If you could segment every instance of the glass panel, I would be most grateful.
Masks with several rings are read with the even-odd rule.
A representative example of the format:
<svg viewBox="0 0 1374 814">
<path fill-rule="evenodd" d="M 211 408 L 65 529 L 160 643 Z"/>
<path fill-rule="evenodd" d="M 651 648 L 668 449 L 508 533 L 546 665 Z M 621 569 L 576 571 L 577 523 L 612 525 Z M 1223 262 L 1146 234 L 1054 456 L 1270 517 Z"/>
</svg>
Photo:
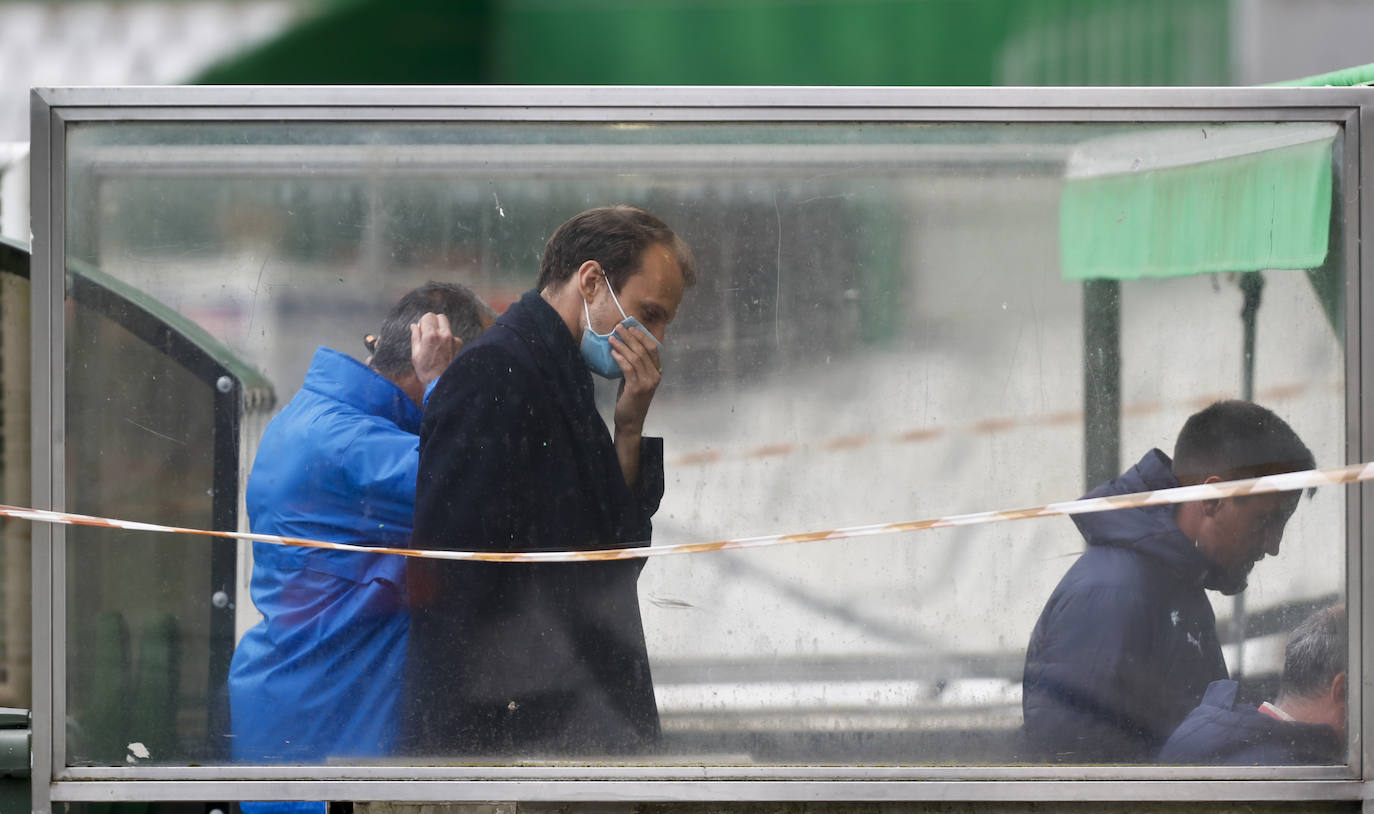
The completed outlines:
<svg viewBox="0 0 1374 814">
<path fill-rule="evenodd" d="M 210 661 L 210 546 L 198 539 L 140 534 L 115 529 L 76 527 L 68 528 L 68 701 L 75 726 L 70 731 L 69 755 L 74 765 L 118 765 L 138 747 L 182 761 L 204 760 L 207 748 L 207 715 L 215 699 L 208 672 Z M 212 525 L 214 388 L 198 381 L 171 357 L 132 334 L 114 316 L 74 302 L 69 306 L 67 356 L 67 506 L 78 513 L 204 528 Z"/>
<path fill-rule="evenodd" d="M 68 140 L 68 259 L 96 268 L 191 320 L 295 401 L 268 428 L 247 481 L 247 515 L 255 530 L 385 546 L 410 543 L 411 473 L 419 471 L 418 546 L 473 550 L 592 549 L 640 540 L 639 498 L 624 491 L 622 452 L 639 449 L 636 485 L 656 493 L 657 454 L 628 443 L 618 451 L 589 411 L 615 424 L 617 384 L 598 379 L 589 403 L 579 345 L 588 318 L 602 332 L 620 318 L 597 274 L 620 278 L 612 260 L 572 252 L 576 280 L 528 301 L 546 242 L 569 216 L 598 205 L 628 202 L 660 216 L 694 252 L 698 278 L 662 339 L 662 377 L 643 431 L 663 440 L 663 496 L 652 523 L 655 544 L 805 532 L 1069 500 L 1143 461 L 1113 493 L 1176 485 L 1169 456 L 1187 418 L 1217 400 L 1249 395 L 1285 418 L 1311 451 L 1311 462 L 1278 429 L 1256 441 L 1254 414 L 1226 411 L 1190 450 L 1236 436 L 1189 477 L 1201 480 L 1345 463 L 1343 347 L 1339 210 L 1332 214 L 1334 128 L 1307 125 L 473 124 L 74 124 Z M 238 763 L 526 761 L 911 765 L 1151 761 L 1215 677 L 1239 680 L 1233 713 L 1261 725 L 1260 701 L 1299 706 L 1278 684 L 1286 635 L 1310 613 L 1344 598 L 1345 494 L 1329 487 L 1299 501 L 1277 558 L 1256 565 L 1242 600 L 1215 592 L 1276 540 L 1290 502 L 1256 498 L 1079 517 L 1093 546 L 1063 517 L 652 559 L 644 564 L 458 564 L 256 546 L 257 564 L 243 559 L 233 604 L 269 615 L 242 614 L 227 690 L 207 679 L 218 652 L 203 629 L 208 543 L 122 532 L 69 532 L 71 763 L 198 762 L 229 752 Z M 158 355 L 77 308 L 68 341 L 68 501 L 78 511 L 205 526 L 211 396 Z M 447 372 L 425 408 L 425 451 L 417 464 L 418 392 L 403 365 L 390 378 L 362 365 L 390 307 L 427 279 L 467 284 L 505 317 Z M 680 253 L 618 284 L 623 308 L 654 331 L 673 309 Z M 139 705 L 151 626 L 166 622 L 180 644 L 174 708 Z M 1288 763 L 1344 763 L 1345 738 L 1334 734 Z M 228 695 L 233 723 L 217 730 L 215 704 Z M 639 414 L 621 404 L 623 439 Z M 1178 762 L 1230 762 L 1221 752 Z"/>
<path fill-rule="evenodd" d="M 23 506 L 31 505 L 30 405 L 29 284 L 29 254 L 11 245 L 0 242 L 0 502 Z M 0 707 L 29 708 L 31 704 L 31 652 L 30 523 L 7 520 L 0 524 Z"/>
</svg>

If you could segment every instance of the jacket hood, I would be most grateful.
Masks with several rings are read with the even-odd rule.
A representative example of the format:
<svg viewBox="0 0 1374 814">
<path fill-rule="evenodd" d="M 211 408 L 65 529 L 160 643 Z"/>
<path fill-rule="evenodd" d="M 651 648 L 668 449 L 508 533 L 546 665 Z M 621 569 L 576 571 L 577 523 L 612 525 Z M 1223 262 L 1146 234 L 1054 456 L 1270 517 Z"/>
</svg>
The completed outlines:
<svg viewBox="0 0 1374 814">
<path fill-rule="evenodd" d="M 1106 511 L 1073 516 L 1074 520 L 1089 546 L 1107 546 L 1131 549 L 1157 561 L 1179 575 L 1184 581 L 1212 589 L 1212 564 L 1179 528 L 1174 519 L 1174 505 L 1163 505 L 1140 508 Z M 1085 498 L 1105 497 L 1179 487 L 1179 483 L 1172 473 L 1170 457 L 1158 449 L 1152 449 L 1134 466 L 1118 477 L 1092 490 Z"/>
<path fill-rule="evenodd" d="M 315 353 L 302 388 L 346 404 L 367 414 L 388 419 L 409 433 L 419 434 L 421 411 L 411 398 L 395 384 L 376 371 L 344 353 L 325 347 L 319 347 Z"/>
</svg>

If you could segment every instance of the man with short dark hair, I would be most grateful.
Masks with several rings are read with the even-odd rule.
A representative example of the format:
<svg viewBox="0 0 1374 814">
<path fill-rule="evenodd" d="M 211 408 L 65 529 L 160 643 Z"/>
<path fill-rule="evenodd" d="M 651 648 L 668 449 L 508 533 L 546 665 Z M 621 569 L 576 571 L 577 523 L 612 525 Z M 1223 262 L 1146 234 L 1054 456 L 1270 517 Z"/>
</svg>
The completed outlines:
<svg viewBox="0 0 1374 814">
<path fill-rule="evenodd" d="M 538 283 L 455 362 L 436 384 L 424 413 L 415 522 L 415 544 L 428 548 L 497 551 L 580 550 L 647 544 L 663 487 L 662 440 L 643 436 L 644 420 L 660 379 L 659 347 L 694 274 L 690 250 L 659 218 L 633 206 L 590 209 L 563 223 L 547 243 Z M 659 723 L 636 590 L 643 560 L 564 564 L 493 564 L 411 559 L 408 574 L 412 605 L 404 719 L 406 750 L 423 755 L 556 755 L 625 753 L 650 749 L 658 739 Z M 595 408 L 592 374 L 623 379 L 610 432 Z"/>
<path fill-rule="evenodd" d="M 1144 762 L 1152 760 L 1170 733 L 1199 700 L 1210 682 L 1228 677 L 1205 589 L 1233 595 L 1244 589 L 1249 572 L 1261 557 L 1277 554 L 1285 525 L 1295 508 L 1300 492 L 1266 494 L 1078 515 L 1073 518 L 1089 546 L 1061 580 L 1044 607 L 1028 644 L 1023 682 L 1024 731 L 1029 758 L 1052 762 Z M 1118 478 L 1094 489 L 1087 497 L 1101 497 L 1304 470 L 1314 467 L 1312 454 L 1293 430 L 1269 409 L 1244 401 L 1219 401 L 1189 418 L 1178 436 L 1173 460 L 1156 449 Z"/>
<path fill-rule="evenodd" d="M 1347 619 L 1344 603 L 1313 613 L 1290 634 L 1278 697 L 1257 707 L 1237 705 L 1237 681 L 1216 680 L 1207 689 L 1200 706 L 1189 714 L 1160 751 L 1160 763 L 1223 765 L 1328 765 L 1346 762 L 1347 682 Z"/>
<path fill-rule="evenodd" d="M 363 545 L 402 547 L 409 545 L 414 504 L 422 398 L 426 386 L 446 368 L 464 342 L 475 340 L 496 314 L 471 291 L 460 285 L 432 283 L 409 292 L 386 317 L 368 366 L 330 348 L 318 348 L 300 391 L 266 427 L 246 488 L 246 507 L 253 532 Z M 370 757 L 390 754 L 395 747 L 399 690 L 408 627 L 403 558 L 395 556 L 255 544 L 251 589 L 254 603 L 265 618 L 242 637 L 233 656 L 229 677 L 234 759 L 255 762 L 316 762 L 329 757 Z M 265 803 L 254 811 L 279 810 Z"/>
</svg>

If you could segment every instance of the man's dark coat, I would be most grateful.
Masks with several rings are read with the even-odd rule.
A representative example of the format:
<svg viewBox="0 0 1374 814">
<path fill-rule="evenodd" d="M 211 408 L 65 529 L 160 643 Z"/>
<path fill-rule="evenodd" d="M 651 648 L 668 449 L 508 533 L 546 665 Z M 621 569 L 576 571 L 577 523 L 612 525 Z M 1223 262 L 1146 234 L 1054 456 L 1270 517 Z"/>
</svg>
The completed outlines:
<svg viewBox="0 0 1374 814">
<path fill-rule="evenodd" d="M 1215 618 L 1204 589 L 1213 585 L 1212 566 L 1173 521 L 1173 505 L 1074 516 L 1088 547 L 1062 579 L 1044 607 L 1028 645 L 1023 683 L 1024 731 L 1029 759 L 1053 762 L 1148 762 L 1201 697 L 1210 682 L 1228 677 L 1215 628 Z M 1153 449 L 1134 468 L 1089 493 L 1089 498 L 1177 487 L 1168 456 Z"/>
<path fill-rule="evenodd" d="M 649 749 L 658 738 L 659 722 L 637 598 L 637 581 L 644 560 L 565 564 L 465 563 L 410 559 L 407 577 L 412 606 L 402 725 L 403 746 L 413 754 L 548 755 L 620 753 Z M 624 481 L 609 431 L 596 410 L 591 377 L 568 328 L 554 309 L 532 290 L 510 308 L 484 335 L 467 347 L 442 376 L 428 399 L 422 421 L 414 541 L 421 548 L 505 551 L 595 549 L 647 541 L 663 487 L 661 439 L 644 439 L 636 490 Z"/>
<path fill-rule="evenodd" d="M 1213 682 L 1206 690 L 1201 705 L 1191 712 L 1163 747 L 1157 760 L 1163 763 L 1212 765 L 1337 765 L 1346 762 L 1346 744 L 1334 729 L 1326 725 L 1280 720 L 1263 713 L 1253 706 L 1236 705 L 1237 683 L 1229 680 Z"/>
</svg>

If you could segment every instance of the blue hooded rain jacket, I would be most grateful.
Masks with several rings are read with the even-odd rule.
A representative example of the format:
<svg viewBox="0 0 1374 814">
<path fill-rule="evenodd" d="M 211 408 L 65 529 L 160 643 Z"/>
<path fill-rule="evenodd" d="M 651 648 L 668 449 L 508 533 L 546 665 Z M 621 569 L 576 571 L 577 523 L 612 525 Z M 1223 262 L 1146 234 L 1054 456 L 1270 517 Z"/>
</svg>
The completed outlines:
<svg viewBox="0 0 1374 814">
<path fill-rule="evenodd" d="M 1171 733 L 1200 700 L 1209 682 L 1228 677 L 1205 588 L 1212 587 L 1212 565 L 1174 523 L 1174 508 L 1169 505 L 1080 515 L 1073 518 L 1089 546 L 1058 584 L 1042 611 L 1028 645 L 1023 683 L 1024 732 L 1029 759 L 1051 762 L 1108 763 L 1150 762 Z M 1156 448 L 1124 474 L 1090 492 L 1088 498 L 1178 487 L 1168 456 Z"/>
<path fill-rule="evenodd" d="M 255 762 L 316 762 L 328 757 L 365 757 L 391 754 L 395 743 L 409 619 L 405 589 L 405 564 L 400 556 L 296 548 L 256 542 L 250 591 L 263 620 L 244 635 L 233 655 L 229 677 L 234 759 Z M 252 531 L 363 545 L 404 546 L 409 543 L 415 498 L 420 410 L 395 384 L 347 355 L 322 347 L 316 353 L 301 390 L 269 424 L 258 449 L 245 494 Z"/>
</svg>

